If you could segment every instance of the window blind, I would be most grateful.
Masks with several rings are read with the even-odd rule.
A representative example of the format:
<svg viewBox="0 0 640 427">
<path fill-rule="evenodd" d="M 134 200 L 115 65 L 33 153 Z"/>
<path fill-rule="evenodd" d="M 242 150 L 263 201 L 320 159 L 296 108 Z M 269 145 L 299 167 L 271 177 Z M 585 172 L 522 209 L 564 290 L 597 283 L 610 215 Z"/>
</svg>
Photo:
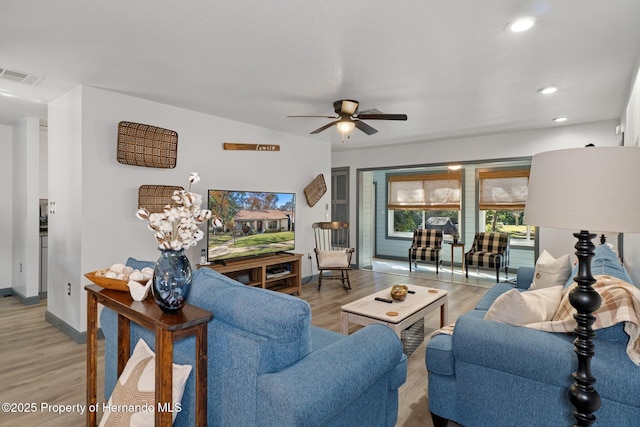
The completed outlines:
<svg viewBox="0 0 640 427">
<path fill-rule="evenodd" d="M 519 169 L 519 170 L 479 172 L 479 210 L 524 210 L 528 193 L 529 173 L 529 169 Z"/>
<path fill-rule="evenodd" d="M 461 170 L 448 173 L 427 174 L 415 175 L 393 175 L 388 177 L 388 209 L 395 210 L 411 210 L 460 209 L 461 195 Z"/>
</svg>

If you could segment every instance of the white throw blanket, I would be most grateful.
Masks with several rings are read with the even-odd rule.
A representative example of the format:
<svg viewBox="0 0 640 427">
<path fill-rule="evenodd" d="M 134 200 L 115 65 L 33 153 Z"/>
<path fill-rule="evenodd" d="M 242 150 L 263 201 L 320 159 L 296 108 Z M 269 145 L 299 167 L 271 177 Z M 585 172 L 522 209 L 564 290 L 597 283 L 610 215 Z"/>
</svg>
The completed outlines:
<svg viewBox="0 0 640 427">
<path fill-rule="evenodd" d="M 627 354 L 636 365 L 640 365 L 640 289 L 620 279 L 606 275 L 595 276 L 597 282 L 592 286 L 600 295 L 602 299 L 601 307 L 593 315 L 595 319 L 592 328 L 596 330 L 612 326 L 618 323 L 625 322 L 624 331 L 630 338 L 627 347 Z M 535 329 L 551 332 L 573 332 L 577 325 L 574 315 L 576 311 L 569 302 L 569 292 L 578 284 L 574 283 L 563 291 L 563 295 L 558 310 L 551 321 L 532 323 L 523 326 Z"/>
<path fill-rule="evenodd" d="M 625 322 L 624 331 L 630 337 L 626 351 L 631 361 L 635 364 L 640 366 L 640 289 L 620 279 L 606 275 L 595 276 L 596 282 L 593 287 L 601 296 L 602 300 L 601 307 L 592 315 L 596 318 L 591 328 L 595 330 L 606 328 L 621 322 Z M 569 292 L 578 284 L 574 283 L 563 291 L 562 298 L 558 308 L 552 320 L 548 321 L 526 324 L 521 326 L 548 332 L 573 333 L 577 323 L 573 316 L 577 311 L 571 305 L 569 301 Z M 450 324 L 434 332 L 432 336 L 440 334 L 453 334 L 455 324 Z"/>
</svg>

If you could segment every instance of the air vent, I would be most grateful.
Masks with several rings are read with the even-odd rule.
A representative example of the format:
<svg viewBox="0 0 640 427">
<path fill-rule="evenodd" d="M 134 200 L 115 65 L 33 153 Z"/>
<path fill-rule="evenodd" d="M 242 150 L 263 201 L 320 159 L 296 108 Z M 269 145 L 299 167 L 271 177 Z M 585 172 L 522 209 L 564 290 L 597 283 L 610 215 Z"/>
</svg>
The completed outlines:
<svg viewBox="0 0 640 427">
<path fill-rule="evenodd" d="M 44 77 L 19 71 L 0 68 L 0 79 L 9 80 L 14 82 L 23 84 L 31 86 L 36 86 L 44 80 Z"/>
</svg>

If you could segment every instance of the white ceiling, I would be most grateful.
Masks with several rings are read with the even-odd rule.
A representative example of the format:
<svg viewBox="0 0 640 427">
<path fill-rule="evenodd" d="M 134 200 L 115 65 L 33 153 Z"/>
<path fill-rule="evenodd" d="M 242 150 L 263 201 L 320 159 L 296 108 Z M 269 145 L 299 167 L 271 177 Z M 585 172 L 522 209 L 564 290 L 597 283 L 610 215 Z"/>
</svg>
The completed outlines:
<svg viewBox="0 0 640 427">
<path fill-rule="evenodd" d="M 379 0 L 270 1 L 210 0 L 171 1 L 167 0 L 54 1 L 2 0 L 0 34 L 0 67 L 46 77 L 35 87 L 0 79 L 0 117 L 0 123 L 10 124 L 23 115 L 46 117 L 46 103 L 81 83 L 327 142 L 335 149 L 420 141 L 556 126 L 550 119 L 560 116 L 571 117 L 564 125 L 621 118 L 640 51 L 640 0 L 447 0 L 409 0 L 398 2 Z M 376 108 L 385 113 L 407 113 L 408 121 L 368 121 L 380 132 L 369 137 L 356 129 L 344 145 L 335 127 L 313 136 L 308 133 L 331 120 L 320 118 L 285 118 L 289 115 L 333 115 L 332 101 L 345 98 L 360 100 L 360 111 Z M 537 23 L 529 32 L 516 34 L 504 30 L 507 23 L 521 16 L 533 16 Z M 535 92 L 548 84 L 562 87 L 558 93 L 545 97 Z"/>
</svg>

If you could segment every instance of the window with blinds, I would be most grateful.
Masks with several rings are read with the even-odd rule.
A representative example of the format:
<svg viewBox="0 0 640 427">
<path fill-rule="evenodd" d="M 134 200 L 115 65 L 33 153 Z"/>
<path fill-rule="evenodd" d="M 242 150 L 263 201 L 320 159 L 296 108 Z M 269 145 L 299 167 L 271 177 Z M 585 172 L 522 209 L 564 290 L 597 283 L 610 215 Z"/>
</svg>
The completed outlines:
<svg viewBox="0 0 640 427">
<path fill-rule="evenodd" d="M 453 171 L 455 172 L 414 175 L 393 175 L 388 177 L 388 210 L 419 210 L 450 209 L 459 210 L 461 201 L 461 171 Z"/>
<path fill-rule="evenodd" d="M 518 169 L 520 170 L 494 171 L 479 172 L 479 210 L 524 210 L 528 193 L 529 173 L 529 169 Z"/>
</svg>

